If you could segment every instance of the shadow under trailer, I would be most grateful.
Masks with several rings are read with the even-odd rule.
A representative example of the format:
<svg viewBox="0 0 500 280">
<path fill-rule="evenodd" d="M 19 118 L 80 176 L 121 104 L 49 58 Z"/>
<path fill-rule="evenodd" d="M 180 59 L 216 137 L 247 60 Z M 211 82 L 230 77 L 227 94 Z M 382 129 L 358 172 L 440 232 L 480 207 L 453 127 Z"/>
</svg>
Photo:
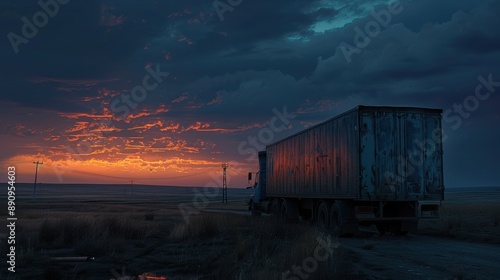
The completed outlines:
<svg viewBox="0 0 500 280">
<path fill-rule="evenodd" d="M 391 233 L 397 235 L 404 235 L 417 229 L 419 219 L 439 217 L 439 207 L 444 198 L 442 132 L 441 127 L 442 110 L 422 108 L 359 106 L 353 109 L 270 145 L 258 154 L 259 168 L 254 180 L 254 194 L 248 202 L 250 210 L 257 215 L 261 213 L 272 213 L 286 221 L 313 220 L 321 227 L 339 236 L 352 234 L 358 231 L 358 226 L 366 226 L 375 225 L 380 233 Z M 249 173 L 248 178 L 251 182 L 253 173 Z"/>
</svg>

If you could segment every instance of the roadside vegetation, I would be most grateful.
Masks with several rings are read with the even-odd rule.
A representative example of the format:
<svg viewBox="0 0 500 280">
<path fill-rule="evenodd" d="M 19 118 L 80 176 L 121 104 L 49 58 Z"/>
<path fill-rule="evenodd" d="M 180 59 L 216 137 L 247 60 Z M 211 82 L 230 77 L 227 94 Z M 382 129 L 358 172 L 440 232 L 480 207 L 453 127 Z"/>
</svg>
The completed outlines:
<svg viewBox="0 0 500 280">
<path fill-rule="evenodd" d="M 311 279 L 358 279 L 351 269 L 352 258 L 337 241 L 309 224 L 284 224 L 271 217 L 256 217 L 217 213 L 203 213 L 191 217 L 188 225 L 176 211 L 166 212 L 160 214 L 129 212 L 103 214 L 92 212 L 66 212 L 46 217 L 34 211 L 24 212 L 22 223 L 18 230 L 18 256 L 17 260 L 19 275 L 23 274 L 25 279 L 105 279 L 94 276 L 103 272 L 108 279 L 112 278 L 111 269 L 119 271 L 124 266 L 128 275 L 137 275 L 163 267 L 168 279 L 293 279 L 305 274 Z M 95 257 L 95 261 L 81 264 L 53 262 L 52 257 L 85 256 Z M 2 243 L 0 254 L 6 253 L 7 247 Z M 320 253 L 322 259 L 315 259 L 315 250 Z M 328 244 L 328 249 L 322 248 L 320 244 Z M 323 243 L 317 242 L 320 237 Z"/>
<path fill-rule="evenodd" d="M 496 204 L 445 204 L 441 208 L 440 215 L 440 219 L 431 221 L 421 221 L 419 233 L 423 234 L 468 240 L 477 242 L 496 243 L 500 243 L 500 205 Z"/>
<path fill-rule="evenodd" d="M 307 275 L 309 279 L 356 279 L 350 265 L 351 261 L 339 241 L 322 232 L 313 226 L 305 224 L 284 224 L 273 217 L 250 217 L 227 214 L 204 214 L 195 217 L 188 225 L 181 223 L 175 225 L 170 234 L 170 238 L 174 241 L 197 246 L 211 242 L 225 245 L 213 247 L 218 249 L 207 252 L 208 256 L 200 256 L 201 259 L 209 260 L 205 266 L 199 268 L 200 275 L 211 275 L 217 279 L 296 279 L 300 274 Z M 326 257 L 326 260 L 313 260 L 315 256 L 315 250 L 320 246 L 321 257 Z M 294 274 L 293 267 L 300 267 L 300 273 Z M 328 243 L 330 253 L 321 246 Z M 320 238 L 324 243 L 318 242 Z M 213 253 L 216 257 L 210 257 Z"/>
</svg>

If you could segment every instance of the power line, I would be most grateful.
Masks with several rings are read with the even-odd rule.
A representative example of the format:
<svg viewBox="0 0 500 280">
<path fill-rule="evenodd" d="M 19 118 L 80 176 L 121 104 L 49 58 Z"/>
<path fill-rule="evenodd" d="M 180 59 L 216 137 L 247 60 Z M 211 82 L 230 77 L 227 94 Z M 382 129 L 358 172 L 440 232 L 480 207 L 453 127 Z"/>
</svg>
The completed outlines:
<svg viewBox="0 0 500 280">
<path fill-rule="evenodd" d="M 39 165 L 41 165 L 44 163 L 42 162 L 36 161 L 38 162 L 33 162 L 33 164 L 36 164 L 35 178 L 34 183 L 33 201 L 33 202 L 35 201 L 36 193 L 37 178 L 38 170 Z"/>
<path fill-rule="evenodd" d="M 226 170 L 229 166 L 229 164 L 227 163 L 222 163 L 223 173 L 223 194 L 222 203 L 227 203 L 227 181 Z"/>
</svg>

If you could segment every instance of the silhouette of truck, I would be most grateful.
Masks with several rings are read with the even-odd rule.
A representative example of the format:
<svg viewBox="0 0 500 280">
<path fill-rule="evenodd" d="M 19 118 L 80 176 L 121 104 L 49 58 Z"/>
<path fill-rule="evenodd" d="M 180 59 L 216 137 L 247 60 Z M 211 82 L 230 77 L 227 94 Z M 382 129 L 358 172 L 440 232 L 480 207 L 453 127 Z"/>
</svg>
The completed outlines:
<svg viewBox="0 0 500 280">
<path fill-rule="evenodd" d="M 442 131 L 441 126 L 442 110 L 424 108 L 359 106 L 351 110 L 269 145 L 258 154 L 259 170 L 253 180 L 253 173 L 248 174 L 249 183 L 253 181 L 254 195 L 248 200 L 249 208 L 254 214 L 273 213 L 285 221 L 313 220 L 321 227 L 339 236 L 356 233 L 359 225 L 364 226 L 376 225 L 379 232 L 403 235 L 416 229 L 419 219 L 439 217 L 439 207 L 444 197 Z"/>
</svg>

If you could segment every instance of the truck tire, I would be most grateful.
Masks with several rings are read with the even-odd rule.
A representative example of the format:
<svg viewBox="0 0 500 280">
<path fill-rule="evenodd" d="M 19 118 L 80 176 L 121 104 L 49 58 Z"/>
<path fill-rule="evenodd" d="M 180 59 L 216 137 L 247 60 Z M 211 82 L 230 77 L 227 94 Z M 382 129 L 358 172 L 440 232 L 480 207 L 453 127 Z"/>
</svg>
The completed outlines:
<svg viewBox="0 0 500 280">
<path fill-rule="evenodd" d="M 280 212 L 282 220 L 286 222 L 293 222 L 298 221 L 298 206 L 296 202 L 292 199 L 283 199 L 281 203 L 281 210 Z"/>
<path fill-rule="evenodd" d="M 354 204 L 350 201 L 341 200 L 337 200 L 333 205 L 330 211 L 330 229 L 332 233 L 336 236 L 348 236 L 352 235 L 358 231 L 358 221 L 354 212 Z"/>
<path fill-rule="evenodd" d="M 357 232 L 358 232 L 358 222 L 355 216 L 354 211 L 354 205 L 348 201 L 338 200 L 332 205 L 330 213 L 330 228 L 332 232 L 335 236 L 350 236 Z"/>
<path fill-rule="evenodd" d="M 329 228 L 329 208 L 327 203 L 323 201 L 324 202 L 321 202 L 318 208 L 317 220 L 317 224 L 321 229 L 328 230 Z"/>
<path fill-rule="evenodd" d="M 260 204 L 260 208 L 263 213 L 273 213 L 272 210 L 273 212 L 272 205 L 273 207 L 273 202 L 271 201 L 262 201 Z"/>
<path fill-rule="evenodd" d="M 280 215 L 280 201 L 278 199 L 274 199 L 272 203 L 271 210 L 272 208 L 272 214 L 277 217 L 281 216 Z"/>
<path fill-rule="evenodd" d="M 330 228 L 334 236 L 341 236 L 342 232 L 342 219 L 341 212 L 337 203 L 335 203 L 332 207 L 330 213 Z"/>
</svg>

